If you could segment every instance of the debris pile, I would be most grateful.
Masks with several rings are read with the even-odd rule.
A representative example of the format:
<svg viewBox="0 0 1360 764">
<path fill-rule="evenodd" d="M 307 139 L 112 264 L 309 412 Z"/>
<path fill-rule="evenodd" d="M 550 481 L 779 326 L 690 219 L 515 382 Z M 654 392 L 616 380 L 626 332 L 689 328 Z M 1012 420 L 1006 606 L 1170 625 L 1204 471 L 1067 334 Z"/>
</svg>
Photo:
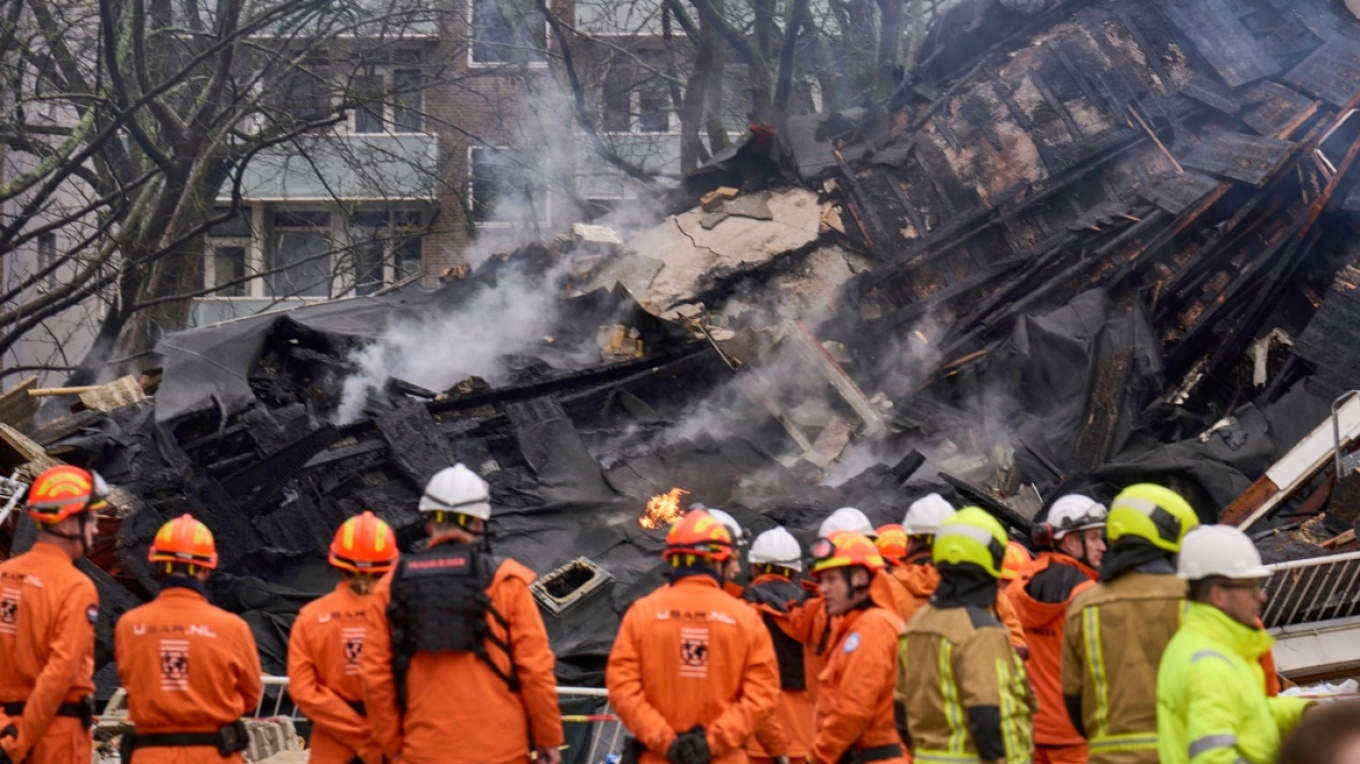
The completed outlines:
<svg viewBox="0 0 1360 764">
<path fill-rule="evenodd" d="M 533 567 L 564 684 L 598 683 L 621 611 L 657 582 L 665 518 L 691 500 L 725 508 L 755 532 L 780 522 L 805 541 L 827 511 L 853 503 L 878 522 L 898 522 L 908 500 L 929 489 L 992 511 L 1021 538 L 1054 496 L 1080 489 L 1105 500 L 1129 481 L 1164 481 L 1188 497 L 1207 521 L 1255 517 L 1268 558 L 1291 559 L 1353 548 L 1360 489 L 1332 439 L 1332 403 L 1360 370 L 1356 333 L 1360 127 L 1360 26 L 1326 0 L 1127 0 L 1067 4 L 1039 16 L 1019 16 L 1000 3 L 970 2 L 968 31 L 950 33 L 959 16 L 943 18 L 924 72 L 884 102 L 792 120 L 719 156 L 664 203 L 673 213 L 637 230 L 581 225 L 557 240 L 494 258 L 431 292 L 412 287 L 195 329 L 161 342 L 159 368 L 108 406 L 89 399 L 34 427 L 29 382 L 0 397 L 0 474 L 30 474 L 56 458 L 94 468 L 119 488 L 113 540 L 84 565 L 101 587 L 100 691 L 111 689 L 110 621 L 155 591 L 144 551 L 162 519 L 190 510 L 215 529 L 223 559 L 213 595 L 252 624 L 267 671 L 282 672 L 289 625 L 300 604 L 331 586 L 323 549 L 341 519 L 369 507 L 391 522 L 406 548 L 422 535 L 415 501 L 426 478 L 452 462 L 466 463 L 492 483 L 495 549 Z M 0 519 L 0 548 L 18 553 L 32 543 L 30 524 Z M 1360 399 L 1338 410 L 1340 446 L 1360 436 Z"/>
</svg>

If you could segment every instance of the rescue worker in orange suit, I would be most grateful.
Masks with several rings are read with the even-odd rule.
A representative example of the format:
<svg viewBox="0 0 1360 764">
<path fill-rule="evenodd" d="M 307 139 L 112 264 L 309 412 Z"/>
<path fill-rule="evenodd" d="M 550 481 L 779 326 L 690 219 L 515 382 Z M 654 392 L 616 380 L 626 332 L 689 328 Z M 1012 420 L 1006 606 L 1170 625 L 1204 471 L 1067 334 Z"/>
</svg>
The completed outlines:
<svg viewBox="0 0 1360 764">
<path fill-rule="evenodd" d="M 632 752 L 642 764 L 737 764 L 748 760 L 742 746 L 774 710 L 781 692 L 777 660 L 768 630 L 754 608 L 722 591 L 721 569 L 734 553 L 729 530 L 703 510 L 690 510 L 668 530 L 663 557 L 670 565 L 670 582 L 636 601 L 626 613 L 607 663 L 605 680 L 611 706 L 635 739 Z"/>
<path fill-rule="evenodd" d="M 722 573 L 724 591 L 737 598 L 743 598 L 744 589 L 740 582 L 742 571 L 740 551 L 748 542 L 746 531 L 740 525 L 730 514 L 720 509 L 708 508 L 696 505 L 706 511 L 716 520 L 727 528 L 732 537 L 734 548 L 734 555 L 725 563 Z"/>
<path fill-rule="evenodd" d="M 489 485 L 461 463 L 435 473 L 426 486 L 417 508 L 424 514 L 430 539 L 428 551 L 404 556 L 369 596 L 369 630 L 361 656 L 361 673 L 366 713 L 385 757 L 414 764 L 508 764 L 526 761 L 534 751 L 540 764 L 559 764 L 564 739 L 554 677 L 555 662 L 540 613 L 529 588 L 536 575 L 521 563 L 492 556 L 485 529 L 491 515 Z"/>
<path fill-rule="evenodd" d="M 1021 569 L 1033 561 L 1034 557 L 1023 545 L 1016 541 L 1008 541 L 1007 547 L 1003 561 L 1002 571 L 999 582 L 1002 592 L 1006 592 L 1014 581 L 1018 578 Z"/>
<path fill-rule="evenodd" d="M 815 704 L 821 674 L 830 645 L 833 629 L 830 616 L 826 612 L 825 603 L 816 587 L 812 587 L 814 595 L 802 603 L 789 608 L 787 619 L 780 622 L 786 633 L 804 646 L 804 661 L 809 697 Z M 853 507 L 843 507 L 836 510 L 823 521 L 818 530 L 818 537 L 828 537 L 837 531 L 850 530 L 873 539 L 877 533 L 862 511 Z"/>
<path fill-rule="evenodd" d="M 107 487 L 98 475 L 64 464 L 44 471 L 30 484 L 25 511 L 38 525 L 38 539 L 30 551 L 0 563 L 0 704 L 0 762 L 61 763 L 90 761 L 92 745 L 91 737 L 95 626 L 98 616 L 98 596 L 93 582 L 76 568 L 75 560 L 89 554 L 97 534 L 98 511 L 106 505 Z"/>
<path fill-rule="evenodd" d="M 918 764 L 992 763 L 1029 764 L 1032 753 L 1031 722 L 1034 703 L 1025 675 L 1023 661 L 1008 640 L 1004 627 L 996 618 L 997 584 L 1006 544 L 1006 534 L 999 522 L 980 508 L 968 507 L 940 523 L 932 552 L 942 582 L 930 601 L 907 626 L 900 640 L 896 693 L 899 730 Z"/>
<path fill-rule="evenodd" d="M 1045 548 L 1034 561 L 1020 568 L 1014 584 L 1003 594 L 1014 606 L 1025 628 L 1030 650 L 1026 665 L 1038 702 L 1038 710 L 1035 717 L 1035 764 L 1085 764 L 1088 754 L 1085 740 L 1072 725 L 1067 715 L 1062 695 L 1062 653 L 1067 607 L 1077 593 L 1094 586 L 1106 547 L 1103 537 L 1106 519 L 1106 508 L 1091 498 L 1079 495 L 1064 495 L 1052 503 L 1046 521 L 1035 534 L 1037 543 Z"/>
<path fill-rule="evenodd" d="M 775 712 L 760 726 L 745 747 L 751 764 L 768 764 L 783 757 L 801 763 L 809 755 L 812 735 L 813 708 L 808 694 L 802 646 L 788 635 L 778 623 L 778 617 L 787 611 L 788 603 L 803 599 L 804 592 L 794 580 L 803 568 L 801 546 L 787 529 L 778 527 L 759 534 L 751 545 L 748 558 L 751 568 L 751 581 L 743 598 L 752 603 L 760 613 L 771 636 L 778 662 L 780 693 Z"/>
<path fill-rule="evenodd" d="M 378 764 L 383 760 L 382 750 L 367 719 L 359 670 L 363 646 L 369 630 L 368 603 L 378 578 L 392 569 L 398 558 L 397 539 L 388 524 L 367 510 L 341 524 L 329 549 L 329 563 L 340 571 L 342 580 L 333 592 L 301 608 L 291 632 L 288 658 L 289 694 L 299 710 L 311 721 L 310 761 L 316 764 L 349 764 L 356 761 Z"/>
<path fill-rule="evenodd" d="M 140 764 L 200 764 L 204 762 L 241 762 L 249 741 L 241 716 L 256 709 L 264 689 L 256 643 L 245 620 L 208 603 L 204 586 L 219 560 L 213 535 L 203 523 L 186 514 L 165 523 L 154 537 L 148 557 L 160 579 L 160 591 L 155 600 L 125 613 L 116 624 L 115 647 L 118 671 L 128 697 L 128 717 L 137 730 L 122 737 L 122 761 Z"/>
<path fill-rule="evenodd" d="M 908 550 L 902 565 L 894 567 L 893 574 L 915 600 L 915 610 L 924 605 L 937 589 L 941 577 L 932 561 L 933 544 L 940 525 L 955 514 L 955 508 L 939 495 L 932 493 L 911 503 L 902 524 L 908 536 Z M 1007 600 L 998 599 L 996 606 L 999 618 L 1006 627 L 1011 644 L 1024 656 L 1028 650 L 1023 630 L 1018 617 Z"/>
<path fill-rule="evenodd" d="M 903 625 L 897 614 L 885 562 L 871 539 L 851 531 L 842 531 L 817 540 L 811 549 L 813 561 L 811 573 L 817 580 L 828 613 L 835 618 L 835 632 L 823 672 L 815 709 L 816 727 L 811 761 L 821 764 L 884 762 L 903 764 L 907 761 L 895 723 L 893 702 L 898 639 Z"/>
<path fill-rule="evenodd" d="M 1187 532 L 1199 525 L 1196 513 L 1186 500 L 1168 488 L 1152 484 L 1138 484 L 1127 487 L 1112 501 L 1107 516 L 1106 536 L 1111 547 L 1102 559 L 1099 583 L 1078 593 L 1067 606 L 1061 672 L 1064 703 L 1075 730 L 1087 740 L 1091 764 L 1157 764 L 1157 670 L 1168 643 L 1179 627 L 1185 607 L 1186 583 L 1176 576 L 1175 557 Z"/>
</svg>

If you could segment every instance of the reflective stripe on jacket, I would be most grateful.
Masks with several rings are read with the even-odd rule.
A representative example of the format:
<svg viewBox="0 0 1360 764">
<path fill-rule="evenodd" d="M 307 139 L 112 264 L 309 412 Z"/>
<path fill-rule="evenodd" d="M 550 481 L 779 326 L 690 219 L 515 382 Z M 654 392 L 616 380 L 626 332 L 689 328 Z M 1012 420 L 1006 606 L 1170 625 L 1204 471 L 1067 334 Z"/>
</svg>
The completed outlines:
<svg viewBox="0 0 1360 764">
<path fill-rule="evenodd" d="M 1089 743 L 1091 764 L 1154 764 L 1158 763 L 1156 731 L 1156 675 L 1164 649 L 1179 625 L 1187 585 L 1173 574 L 1150 574 L 1134 571 L 1084 591 L 1073 599 L 1066 616 L 1062 666 L 1063 695 L 1080 699 L 1081 726 Z"/>
<path fill-rule="evenodd" d="M 1296 726 L 1310 701 L 1297 698 L 1267 698 L 1260 658 L 1271 649 L 1273 638 L 1263 630 L 1247 627 L 1213 606 L 1190 602 L 1184 621 L 1168 646 L 1159 667 L 1157 695 L 1158 748 L 1162 764 L 1269 764 L 1275 761 L 1283 738 Z"/>
<path fill-rule="evenodd" d="M 992 610 L 972 606 L 944 608 L 926 605 L 907 627 L 900 642 L 895 700 L 902 705 L 915 763 L 956 764 L 981 761 L 1026 764 L 1032 759 L 1032 719 L 1034 704 L 1021 659 L 1007 640 L 1007 632 Z"/>
</svg>

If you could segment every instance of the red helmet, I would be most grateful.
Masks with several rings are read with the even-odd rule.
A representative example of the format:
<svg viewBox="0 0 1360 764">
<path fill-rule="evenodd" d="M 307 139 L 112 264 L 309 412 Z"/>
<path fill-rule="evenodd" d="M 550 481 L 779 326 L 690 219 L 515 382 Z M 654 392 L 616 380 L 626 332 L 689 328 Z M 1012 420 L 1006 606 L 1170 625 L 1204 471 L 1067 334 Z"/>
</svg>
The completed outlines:
<svg viewBox="0 0 1360 764">
<path fill-rule="evenodd" d="M 396 563 L 399 553 L 395 536 L 389 524 L 370 511 L 365 511 L 359 515 L 346 520 L 337 531 L 329 551 L 329 561 L 331 565 L 342 570 L 358 573 L 383 573 L 392 569 Z"/>
<path fill-rule="evenodd" d="M 182 563 L 200 566 L 209 569 L 216 569 L 218 561 L 213 535 L 206 525 L 187 513 L 164 524 L 153 539 L 148 557 L 149 561 L 155 563 Z"/>
<path fill-rule="evenodd" d="M 888 524 L 878 528 L 875 543 L 880 553 L 888 561 L 900 561 L 906 558 L 908 551 L 908 535 L 904 526 L 897 524 Z"/>
<path fill-rule="evenodd" d="M 107 506 L 108 486 L 98 474 L 70 465 L 59 465 L 42 471 L 33 482 L 27 494 L 27 514 L 35 520 L 44 524 L 56 524 L 70 517 L 86 512 L 97 512 Z"/>
<path fill-rule="evenodd" d="M 685 554 L 701 557 L 718 562 L 724 562 L 732 557 L 733 542 L 730 531 L 722 523 L 715 519 L 706 510 L 691 510 L 669 528 L 666 538 L 666 546 L 662 556 L 668 560 L 676 555 Z"/>
<path fill-rule="evenodd" d="M 813 563 L 811 571 L 812 578 L 820 578 L 822 573 L 829 569 L 859 566 L 867 569 L 872 572 L 885 569 L 886 563 L 875 544 L 868 537 L 853 531 L 835 531 L 827 537 L 817 539 L 811 548 Z"/>
</svg>

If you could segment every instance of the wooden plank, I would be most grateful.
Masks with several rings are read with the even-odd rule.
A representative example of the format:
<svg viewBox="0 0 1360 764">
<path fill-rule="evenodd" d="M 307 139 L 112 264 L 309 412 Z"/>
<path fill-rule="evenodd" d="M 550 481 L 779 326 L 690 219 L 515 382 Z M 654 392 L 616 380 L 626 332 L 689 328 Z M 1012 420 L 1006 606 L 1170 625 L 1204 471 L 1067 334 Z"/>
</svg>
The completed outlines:
<svg viewBox="0 0 1360 764">
<path fill-rule="evenodd" d="M 1354 43 L 1337 40 L 1328 43 L 1316 50 L 1286 74 L 1284 78 L 1288 83 L 1338 106 L 1345 106 L 1360 93 L 1360 51 Z"/>
<path fill-rule="evenodd" d="M 1226 0 L 1156 0 L 1157 7 L 1194 45 L 1197 50 L 1229 87 L 1237 88 L 1275 74 L 1279 71 L 1279 64 L 1263 52 L 1259 41 L 1244 24 Z"/>
<path fill-rule="evenodd" d="M 27 378 L 5 391 L 0 397 L 0 422 L 8 425 L 20 431 L 27 431 L 32 425 L 33 416 L 36 414 L 39 404 L 26 392 L 35 388 L 39 378 L 35 375 Z"/>
<path fill-rule="evenodd" d="M 43 470 L 62 463 L 48 456 L 43 447 L 9 425 L 0 423 L 0 473 L 7 475 L 19 468 L 30 479 Z"/>
<path fill-rule="evenodd" d="M 1238 527 L 1245 530 L 1282 504 L 1320 471 L 1332 463 L 1334 455 L 1334 435 L 1331 417 L 1328 417 L 1266 471 L 1265 475 L 1248 489 L 1248 493 L 1254 492 L 1265 497 L 1254 508 L 1247 517 L 1238 523 Z M 1343 404 L 1338 411 L 1340 441 L 1343 448 L 1360 435 L 1360 397 L 1352 397 Z M 1239 502 L 1247 503 L 1242 496 L 1229 507 L 1230 511 Z M 1267 486 L 1257 486 L 1264 481 L 1268 482 Z"/>
<path fill-rule="evenodd" d="M 146 397 L 136 377 L 128 375 L 108 383 L 100 385 L 91 390 L 79 393 L 80 402 L 90 410 L 107 413 L 140 401 Z"/>
<path fill-rule="evenodd" d="M 786 327 L 785 338 L 801 358 L 836 391 L 865 423 L 864 435 L 875 436 L 886 432 L 886 426 L 881 415 L 857 385 L 800 322 L 792 322 Z"/>
<path fill-rule="evenodd" d="M 1278 170 L 1289 157 L 1297 144 L 1293 142 L 1270 137 L 1222 132 L 1214 135 L 1191 150 L 1183 159 L 1184 165 L 1216 175 L 1250 184 L 1259 187 Z"/>
</svg>

